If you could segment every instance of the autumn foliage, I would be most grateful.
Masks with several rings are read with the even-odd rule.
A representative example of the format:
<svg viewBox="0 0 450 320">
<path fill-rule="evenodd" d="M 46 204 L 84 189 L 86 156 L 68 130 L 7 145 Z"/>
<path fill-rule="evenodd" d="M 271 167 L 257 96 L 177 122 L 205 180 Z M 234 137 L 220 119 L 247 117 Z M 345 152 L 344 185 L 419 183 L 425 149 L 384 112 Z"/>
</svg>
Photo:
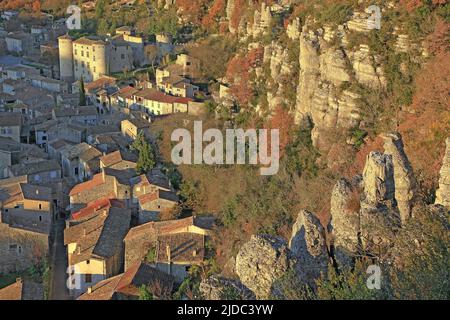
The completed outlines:
<svg viewBox="0 0 450 320">
<path fill-rule="evenodd" d="M 275 109 L 272 116 L 268 122 L 266 126 L 267 129 L 279 129 L 280 145 L 280 157 L 282 157 L 284 153 L 285 149 L 291 141 L 292 136 L 291 135 L 294 124 L 294 120 L 293 116 L 289 113 L 287 109 L 279 105 Z"/>
<path fill-rule="evenodd" d="M 228 65 L 226 74 L 228 79 L 232 80 L 231 92 L 235 98 L 238 103 L 242 106 L 248 105 L 253 97 L 254 93 L 252 86 L 250 82 L 250 74 L 253 68 L 261 65 L 263 57 L 263 48 L 258 48 L 250 50 L 245 56 L 238 55 L 231 59 Z"/>
<path fill-rule="evenodd" d="M 215 0 L 213 4 L 206 15 L 203 17 L 202 21 L 202 25 L 205 27 L 209 27 L 214 24 L 214 19 L 216 18 L 225 10 L 226 2 L 225 0 Z"/>
</svg>

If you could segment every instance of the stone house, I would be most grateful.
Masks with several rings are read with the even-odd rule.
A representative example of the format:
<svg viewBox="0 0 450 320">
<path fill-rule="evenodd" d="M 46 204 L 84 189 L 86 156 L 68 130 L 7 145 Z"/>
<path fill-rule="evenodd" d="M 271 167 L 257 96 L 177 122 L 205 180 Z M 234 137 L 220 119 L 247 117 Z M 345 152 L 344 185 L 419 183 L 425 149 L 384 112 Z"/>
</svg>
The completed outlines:
<svg viewBox="0 0 450 320">
<path fill-rule="evenodd" d="M 14 32 L 8 34 L 5 39 L 8 51 L 11 52 L 24 55 L 28 54 L 32 46 L 32 42 L 33 42 L 31 34 L 30 34 L 23 32 Z"/>
<path fill-rule="evenodd" d="M 92 178 L 94 174 L 98 173 L 100 170 L 100 158 L 102 155 L 102 153 L 94 147 L 90 146 L 90 148 L 84 151 L 79 157 L 79 168 L 80 168 L 78 177 L 79 181 L 84 181 Z"/>
<path fill-rule="evenodd" d="M 204 245 L 205 237 L 209 235 L 212 227 L 212 220 L 208 218 L 202 218 L 191 217 L 183 219 L 157 222 L 150 222 L 130 229 L 124 240 L 125 244 L 125 271 L 136 263 L 148 259 L 149 252 L 153 252 L 153 261 L 149 261 L 158 269 L 175 277 L 177 282 L 182 282 L 186 276 L 188 270 L 191 265 L 202 265 L 204 257 Z"/>
<path fill-rule="evenodd" d="M 100 159 L 100 168 L 109 168 L 118 170 L 122 170 L 135 169 L 136 167 L 136 163 L 138 159 L 136 155 L 128 151 L 118 150 L 103 156 Z"/>
<path fill-rule="evenodd" d="M 33 185 L 26 183 L 15 183 L 1 189 L 5 198 L 1 203 L 1 210 L 0 222 L 7 224 L 11 227 L 49 234 L 51 230 L 51 226 L 54 219 L 53 214 L 54 210 L 53 205 L 51 189 L 46 187 Z"/>
<path fill-rule="evenodd" d="M 85 107 L 69 108 L 53 109 L 52 113 L 53 119 L 58 120 L 62 122 L 68 123 L 74 121 L 83 124 L 87 124 L 94 125 L 98 124 L 98 114 L 96 108 L 87 106 Z"/>
<path fill-rule="evenodd" d="M 150 221 L 156 221 L 160 219 L 162 212 L 166 212 L 172 210 L 177 205 L 179 200 L 177 195 L 174 192 L 157 189 L 156 191 L 138 197 L 138 223 L 142 224 L 146 223 Z"/>
<path fill-rule="evenodd" d="M 55 120 L 49 120 L 38 124 L 34 126 L 35 136 L 36 140 L 36 144 L 45 149 L 46 150 L 47 149 L 48 141 L 48 130 L 59 123 Z"/>
<path fill-rule="evenodd" d="M 70 290 L 72 296 L 77 297 L 81 294 L 87 291 L 88 288 L 103 280 L 119 274 L 123 268 L 123 259 L 124 249 L 123 240 L 130 226 L 130 210 L 114 207 L 109 209 L 97 211 L 92 214 L 81 221 L 76 221 L 68 222 L 68 226 L 64 232 L 64 243 L 67 247 L 69 268 L 72 270 L 72 283 L 73 287 Z"/>
<path fill-rule="evenodd" d="M 8 167 L 18 163 L 20 158 L 21 148 L 20 144 L 16 142 L 9 138 L 0 137 L 0 179 L 7 178 L 7 174 L 6 170 Z"/>
<path fill-rule="evenodd" d="M 61 151 L 61 156 L 62 172 L 65 177 L 70 177 L 79 181 L 84 181 L 79 179 L 80 175 L 80 158 L 84 153 L 93 148 L 95 148 L 84 142 L 81 143 L 73 146 L 69 146 L 69 147 Z"/>
<path fill-rule="evenodd" d="M 107 197 L 125 201 L 126 207 L 131 207 L 131 188 L 130 181 L 133 176 L 135 176 L 135 173 L 131 171 L 123 171 L 106 168 L 101 171 L 101 173 L 94 175 L 92 179 L 77 185 L 69 192 L 70 202 L 70 208 L 73 213 L 84 207 L 89 203 L 100 198 Z"/>
<path fill-rule="evenodd" d="M 87 128 L 83 124 L 75 122 L 70 123 L 64 122 L 58 122 L 57 126 L 53 126 L 47 131 L 48 137 L 48 141 L 53 141 L 59 139 L 63 139 L 63 140 L 78 144 L 82 142 L 86 141 L 87 132 Z"/>
<path fill-rule="evenodd" d="M 23 124 L 23 119 L 21 114 L 14 113 L 8 112 L 0 112 L 0 137 L 10 138 L 17 142 L 21 142 L 21 131 Z"/>
<path fill-rule="evenodd" d="M 0 273 L 20 272 L 29 268 L 48 255 L 50 234 L 53 217 L 53 203 L 51 197 L 51 189 L 45 187 L 32 185 L 25 183 L 11 183 L 0 185 Z"/>
<path fill-rule="evenodd" d="M 55 160 L 46 160 L 44 161 L 39 161 L 31 163 L 22 163 L 8 167 L 8 176 L 10 177 L 27 176 L 29 181 L 38 185 L 58 183 L 61 182 L 61 167 L 59 163 Z"/>
<path fill-rule="evenodd" d="M 165 93 L 156 89 L 144 89 L 134 94 L 133 98 L 134 100 L 134 104 L 138 105 L 141 109 L 152 115 L 162 115 L 171 114 L 179 112 L 187 112 L 189 103 L 194 100 L 184 97 L 172 96 Z"/>
<path fill-rule="evenodd" d="M 75 144 L 73 143 L 62 139 L 58 139 L 48 143 L 47 147 L 47 151 L 51 159 L 55 159 L 61 163 L 61 152 L 66 149 L 71 147 Z"/>
<path fill-rule="evenodd" d="M 10 177 L 14 177 L 27 176 L 27 182 L 32 184 L 51 188 L 52 199 L 54 204 L 58 207 L 63 207 L 64 203 L 64 198 L 62 188 L 62 176 L 61 167 L 58 161 L 54 160 L 37 160 L 39 161 L 29 163 L 25 162 L 21 162 L 21 163 L 7 168 L 9 178 Z"/>
<path fill-rule="evenodd" d="M 139 132 L 142 131 L 146 137 L 150 136 L 150 122 L 146 121 L 145 120 L 136 118 L 137 119 L 128 119 L 121 121 L 121 130 L 122 134 L 126 137 L 128 137 L 134 140 L 138 135 Z"/>
<path fill-rule="evenodd" d="M 16 282 L 4 288 L 0 289 L 0 300 L 16 301 L 19 300 L 44 300 L 44 289 L 42 284 L 35 283 L 31 281 L 25 280 L 18 278 Z"/>
<path fill-rule="evenodd" d="M 100 282 L 95 286 L 88 288 L 87 292 L 79 297 L 78 300 L 138 300 L 140 296 L 140 288 L 145 285 L 155 299 L 166 299 L 170 297 L 174 283 L 174 278 L 166 273 L 160 271 L 149 264 L 150 263 L 140 262 L 132 266 L 124 273 L 114 277 L 109 278 Z"/>
</svg>

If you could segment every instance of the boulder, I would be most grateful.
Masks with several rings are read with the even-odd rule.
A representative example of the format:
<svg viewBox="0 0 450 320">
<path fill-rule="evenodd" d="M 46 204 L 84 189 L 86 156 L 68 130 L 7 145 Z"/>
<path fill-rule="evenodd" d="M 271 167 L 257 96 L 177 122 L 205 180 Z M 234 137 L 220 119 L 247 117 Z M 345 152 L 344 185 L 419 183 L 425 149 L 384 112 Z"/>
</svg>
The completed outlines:
<svg viewBox="0 0 450 320">
<path fill-rule="evenodd" d="M 241 247 L 236 257 L 236 272 L 239 277 L 241 282 L 252 291 L 253 291 L 258 299 L 268 299 L 273 293 L 273 287 L 276 281 L 280 279 L 290 270 L 294 267 L 296 262 L 285 240 L 279 237 L 275 237 L 268 235 L 253 235 L 250 240 Z"/>
<path fill-rule="evenodd" d="M 199 289 L 204 299 L 209 300 L 254 300 L 255 296 L 247 287 L 243 285 L 240 281 L 232 279 L 228 279 L 217 275 L 213 275 L 201 281 Z"/>
</svg>

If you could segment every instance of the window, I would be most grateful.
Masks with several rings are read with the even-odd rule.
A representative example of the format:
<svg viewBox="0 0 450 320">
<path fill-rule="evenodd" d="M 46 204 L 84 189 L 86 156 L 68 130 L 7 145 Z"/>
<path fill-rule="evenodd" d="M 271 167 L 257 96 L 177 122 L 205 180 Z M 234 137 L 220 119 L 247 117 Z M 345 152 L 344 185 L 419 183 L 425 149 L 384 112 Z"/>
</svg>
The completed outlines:
<svg viewBox="0 0 450 320">
<path fill-rule="evenodd" d="M 39 175 L 35 175 L 34 177 L 34 181 L 37 182 L 39 182 L 41 180 Z"/>
<path fill-rule="evenodd" d="M 86 57 L 89 58 L 89 52 L 86 52 Z"/>
<path fill-rule="evenodd" d="M 42 222 L 42 216 L 40 214 L 39 218 L 39 222 Z M 41 205 L 40 204 L 40 206 L 41 206 Z"/>
<path fill-rule="evenodd" d="M 81 56 L 84 57 L 84 51 L 81 51 Z"/>
<path fill-rule="evenodd" d="M 85 283 L 91 283 L 92 281 L 92 275 L 90 274 L 85 274 Z"/>
<path fill-rule="evenodd" d="M 74 51 L 74 55 L 77 56 L 78 52 L 76 48 Z"/>
<path fill-rule="evenodd" d="M 124 60 L 125 59 L 125 55 L 123 54 L 121 54 L 121 59 Z"/>
<path fill-rule="evenodd" d="M 88 264 L 90 264 L 90 260 L 88 260 L 90 259 L 86 260 L 86 264 L 90 265 Z"/>
<path fill-rule="evenodd" d="M 43 209 L 42 208 L 42 204 L 39 204 L 39 210 Z M 42 218 L 40 215 L 40 220 L 41 222 Z"/>
<path fill-rule="evenodd" d="M 57 171 L 51 171 L 50 176 L 52 178 L 56 178 L 57 176 Z"/>
</svg>

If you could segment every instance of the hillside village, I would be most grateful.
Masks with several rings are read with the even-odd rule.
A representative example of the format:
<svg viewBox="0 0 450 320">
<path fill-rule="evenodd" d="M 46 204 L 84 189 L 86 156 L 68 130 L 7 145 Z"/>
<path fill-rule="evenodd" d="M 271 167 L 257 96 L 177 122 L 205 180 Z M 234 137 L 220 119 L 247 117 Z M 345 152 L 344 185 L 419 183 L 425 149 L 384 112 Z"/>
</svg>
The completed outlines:
<svg viewBox="0 0 450 320">
<path fill-rule="evenodd" d="M 316 8 L 295 0 L 263 1 L 217 0 L 193 0 L 192 7 L 184 1 L 80 1 L 84 20 L 83 30 L 68 30 L 66 8 L 48 1 L 35 1 L 21 9 L 3 4 L 0 19 L 0 300 L 269 299 L 305 299 L 330 298 L 324 278 L 334 272 L 343 277 L 352 277 L 342 270 L 362 271 L 362 265 L 378 263 L 390 270 L 392 278 L 414 258 L 407 255 L 412 244 L 448 245 L 448 217 L 450 205 L 450 134 L 447 98 L 414 96 L 412 79 L 430 60 L 449 56 L 448 51 L 432 51 L 421 37 L 414 38 L 398 26 L 386 45 L 395 53 L 395 61 L 373 43 L 362 1 L 355 7 L 339 5 L 315 17 Z M 252 167 L 222 168 L 199 165 L 175 167 L 170 161 L 171 130 L 181 127 L 190 128 L 198 118 L 211 128 L 280 128 L 282 169 L 277 177 L 258 179 Z M 362 288 L 364 298 L 398 298 L 410 291 L 402 287 L 376 297 Z M 440 17 L 449 6 L 441 3 L 432 6 L 433 16 Z M 438 240 L 415 233 L 417 224 L 424 230 L 432 229 Z M 394 0 L 383 7 L 383 14 L 400 9 Z M 448 78 L 436 76 L 448 92 Z M 432 272 L 445 272 L 438 266 Z M 427 111 L 416 107 L 426 105 Z"/>
<path fill-rule="evenodd" d="M 18 277 L 11 291 L 23 283 L 31 287 L 40 287 L 35 294 L 41 298 L 91 298 L 138 298 L 141 285 L 164 284 L 164 292 L 150 292 L 157 297 L 168 297 L 183 282 L 191 265 L 201 265 L 205 257 L 205 242 L 213 225 L 210 218 L 180 217 L 178 195 L 160 164 L 152 163 L 152 169 L 137 168 L 141 151 L 132 148 L 133 142 L 156 144 L 150 123 L 157 117 L 180 113 L 200 116 L 205 110 L 205 98 L 209 93 L 197 87 L 195 74 L 199 61 L 183 53 L 177 54 L 170 36 L 161 34 L 151 43 L 135 34 L 132 27 L 124 26 L 116 29 L 113 36 L 71 37 L 63 20 L 52 21 L 38 27 L 22 23 L 15 32 L 1 31 L 6 54 L 1 57 L 1 105 L 0 109 L 1 149 L 0 178 L 1 208 L 0 275 L 19 274 L 36 267 L 39 276 L 47 278 L 38 282 Z M 97 292 L 96 287 L 103 287 L 104 281 L 121 284 L 110 292 Z M 136 72 L 140 70 L 144 77 L 123 79 L 117 73 Z M 4 22 L 17 18 L 19 13 L 11 10 L 1 13 Z M 66 291 L 66 282 L 54 283 L 69 276 L 74 287 Z M 45 64 L 40 61 L 50 55 L 54 64 Z M 64 257 L 55 258 L 61 251 L 58 247 L 64 248 Z M 167 56 L 172 58 L 170 65 L 162 62 Z M 154 257 L 147 257 L 150 250 L 156 252 Z M 150 51 L 152 60 L 145 54 Z"/>
</svg>

